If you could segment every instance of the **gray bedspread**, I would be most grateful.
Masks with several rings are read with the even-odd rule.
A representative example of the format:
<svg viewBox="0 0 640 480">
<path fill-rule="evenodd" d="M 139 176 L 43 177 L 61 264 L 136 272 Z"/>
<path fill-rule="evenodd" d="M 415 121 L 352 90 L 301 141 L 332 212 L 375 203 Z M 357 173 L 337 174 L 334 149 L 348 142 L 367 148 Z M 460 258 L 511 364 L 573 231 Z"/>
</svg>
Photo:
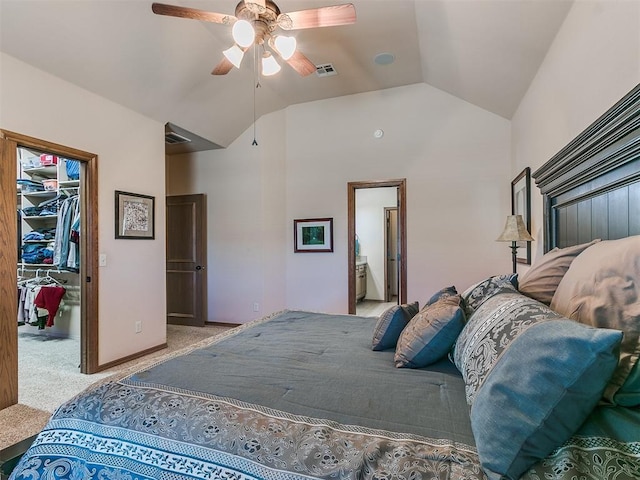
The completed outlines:
<svg viewBox="0 0 640 480">
<path fill-rule="evenodd" d="M 447 358 L 428 369 L 399 369 L 394 367 L 393 351 L 372 352 L 371 342 L 375 319 L 371 318 L 290 311 L 231 336 L 220 342 L 138 373 L 126 380 L 130 385 L 152 386 L 171 391 L 192 391 L 233 399 L 298 415 L 331 420 L 339 423 L 435 438 L 443 438 L 474 446 L 461 374 Z"/>
<path fill-rule="evenodd" d="M 300 480 L 312 478 L 335 479 L 379 479 L 390 478 L 458 480 L 485 480 L 473 442 L 462 380 L 456 369 L 447 360 L 428 370 L 395 369 L 391 352 L 373 352 L 370 347 L 375 319 L 303 312 L 285 312 L 270 319 L 243 327 L 206 347 L 149 368 L 119 382 L 108 383 L 78 396 L 58 410 L 15 470 L 13 478 L 36 480 L 66 478 L 130 480 L 137 479 L 249 479 Z"/>
</svg>

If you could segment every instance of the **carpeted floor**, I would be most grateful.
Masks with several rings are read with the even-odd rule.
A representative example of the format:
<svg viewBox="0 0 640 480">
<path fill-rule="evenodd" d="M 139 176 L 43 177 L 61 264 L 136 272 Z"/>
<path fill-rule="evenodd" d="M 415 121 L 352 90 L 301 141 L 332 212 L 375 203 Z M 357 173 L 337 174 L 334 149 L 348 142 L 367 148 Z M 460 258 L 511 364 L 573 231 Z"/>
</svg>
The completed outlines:
<svg viewBox="0 0 640 480">
<path fill-rule="evenodd" d="M 2 427 L 0 430 L 0 450 L 14 444 L 39 432 L 44 426 L 50 417 L 50 413 L 20 404 L 16 404 L 2 410 L 0 410 L 0 424 Z"/>
<path fill-rule="evenodd" d="M 153 363 L 166 356 L 172 356 L 204 340 L 229 330 L 231 326 L 215 325 L 203 327 L 192 327 L 167 325 L 167 340 L 168 348 L 93 375 L 86 375 L 79 372 L 80 352 L 79 340 L 62 339 L 34 333 L 31 326 L 19 327 L 19 404 L 0 411 L 0 450 L 40 431 L 52 413 L 57 407 L 85 389 L 92 384 L 125 375 L 136 370 L 149 363 Z"/>
</svg>

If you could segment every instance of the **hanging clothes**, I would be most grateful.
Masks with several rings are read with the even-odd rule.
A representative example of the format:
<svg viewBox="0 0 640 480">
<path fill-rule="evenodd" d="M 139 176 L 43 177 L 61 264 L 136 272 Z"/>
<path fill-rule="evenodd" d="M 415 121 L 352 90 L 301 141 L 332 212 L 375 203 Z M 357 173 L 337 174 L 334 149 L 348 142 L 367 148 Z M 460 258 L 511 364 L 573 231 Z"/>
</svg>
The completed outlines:
<svg viewBox="0 0 640 480">
<path fill-rule="evenodd" d="M 73 195 L 62 201 L 59 207 L 54 247 L 53 264 L 58 266 L 58 268 L 74 271 L 79 271 L 80 261 L 76 249 L 76 244 L 72 245 L 72 229 L 79 228 L 80 208 L 79 195 Z M 72 249 L 74 250 L 70 260 L 70 253 Z"/>
<path fill-rule="evenodd" d="M 18 325 L 27 324 L 40 327 L 38 329 L 44 329 L 48 318 L 48 311 L 42 308 L 38 308 L 35 304 L 35 300 L 42 287 L 35 283 L 28 283 L 18 287 L 20 294 L 20 299 L 18 307 Z"/>
<path fill-rule="evenodd" d="M 80 204 L 78 200 L 75 207 L 74 216 L 71 223 L 69 242 L 70 242 L 69 249 L 69 256 L 67 262 L 67 266 L 70 270 L 79 271 L 80 265 Z"/>
<path fill-rule="evenodd" d="M 41 277 L 36 273 L 36 277 L 18 281 L 18 308 L 17 317 L 18 325 L 30 324 L 42 329 L 54 326 L 54 318 L 62 303 L 66 290 L 59 281 L 49 275 Z"/>
<path fill-rule="evenodd" d="M 18 286 L 18 315 L 17 319 L 18 321 L 18 325 L 23 325 L 26 323 L 25 310 L 25 304 L 26 298 L 27 288 L 22 286 Z"/>
<path fill-rule="evenodd" d="M 60 305 L 61 300 L 66 292 L 65 288 L 61 286 L 43 286 L 39 291 L 34 301 L 34 305 L 39 308 L 45 309 L 48 313 L 46 323 L 46 327 L 52 327 L 54 324 L 54 319 Z M 39 328 L 45 328 L 41 327 L 39 322 Z"/>
</svg>

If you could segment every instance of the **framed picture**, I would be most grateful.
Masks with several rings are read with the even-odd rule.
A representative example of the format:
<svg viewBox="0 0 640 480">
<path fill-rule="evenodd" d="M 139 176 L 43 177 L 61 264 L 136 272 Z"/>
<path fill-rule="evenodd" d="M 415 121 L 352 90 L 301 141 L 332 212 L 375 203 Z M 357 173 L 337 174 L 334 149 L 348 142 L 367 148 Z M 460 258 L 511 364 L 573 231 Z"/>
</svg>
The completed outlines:
<svg viewBox="0 0 640 480">
<path fill-rule="evenodd" d="M 526 167 L 511 183 L 511 187 L 512 215 L 522 215 L 525 224 L 528 232 L 531 233 L 531 211 L 530 188 L 530 168 Z M 518 263 L 531 264 L 531 242 L 517 242 L 518 247 L 516 260 Z"/>
<path fill-rule="evenodd" d="M 298 219 L 294 220 L 294 252 L 333 252 L 333 218 L 317 218 L 315 219 Z"/>
<path fill-rule="evenodd" d="M 155 239 L 154 227 L 155 215 L 155 197 L 121 191 L 115 191 L 115 239 Z"/>
</svg>

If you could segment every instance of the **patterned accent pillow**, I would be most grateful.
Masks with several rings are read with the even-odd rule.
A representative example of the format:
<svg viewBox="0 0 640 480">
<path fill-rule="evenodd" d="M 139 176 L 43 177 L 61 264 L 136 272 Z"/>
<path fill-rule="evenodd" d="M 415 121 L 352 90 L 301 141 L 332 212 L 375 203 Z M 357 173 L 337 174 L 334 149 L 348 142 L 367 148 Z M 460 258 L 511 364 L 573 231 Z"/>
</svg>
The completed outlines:
<svg viewBox="0 0 640 480">
<path fill-rule="evenodd" d="M 449 286 L 451 287 L 446 287 L 440 290 L 434 294 L 432 296 L 427 302 L 425 306 L 433 304 L 441 298 L 446 296 L 450 296 L 458 294 L 457 290 L 456 290 L 455 286 Z"/>
<path fill-rule="evenodd" d="M 518 273 L 514 274 L 507 274 L 494 276 L 490 277 L 485 280 L 473 285 L 466 290 L 462 295 L 465 307 L 465 313 L 468 319 L 480 305 L 487 299 L 500 290 L 503 285 L 509 284 L 518 289 Z"/>
<path fill-rule="evenodd" d="M 394 358 L 395 366 L 399 367 L 420 368 L 433 363 L 447 355 L 465 324 L 465 315 L 462 306 L 462 299 L 460 295 L 455 295 L 443 295 L 435 302 L 424 307 L 409 323 L 402 332 L 398 341 Z"/>
<path fill-rule="evenodd" d="M 465 381 L 467 400 L 471 407 L 471 423 L 481 463 L 490 478 L 518 478 L 537 461 L 547 456 L 575 433 L 599 401 L 616 367 L 622 331 L 588 327 L 563 317 L 542 303 L 516 292 L 513 287 L 505 286 L 480 305 L 465 326 L 456 343 L 453 358 Z"/>
<path fill-rule="evenodd" d="M 600 241 L 600 238 L 591 242 L 564 248 L 556 248 L 550 251 L 537 260 L 525 274 L 518 279 L 518 288 L 520 292 L 547 305 L 551 303 L 554 294 L 559 284 L 575 258 L 589 247 Z"/>
<path fill-rule="evenodd" d="M 394 348 L 402 331 L 409 322 L 419 311 L 419 305 L 417 301 L 411 304 L 394 305 L 380 315 L 374 329 L 374 333 L 372 343 L 372 350 L 377 351 Z"/>
</svg>

